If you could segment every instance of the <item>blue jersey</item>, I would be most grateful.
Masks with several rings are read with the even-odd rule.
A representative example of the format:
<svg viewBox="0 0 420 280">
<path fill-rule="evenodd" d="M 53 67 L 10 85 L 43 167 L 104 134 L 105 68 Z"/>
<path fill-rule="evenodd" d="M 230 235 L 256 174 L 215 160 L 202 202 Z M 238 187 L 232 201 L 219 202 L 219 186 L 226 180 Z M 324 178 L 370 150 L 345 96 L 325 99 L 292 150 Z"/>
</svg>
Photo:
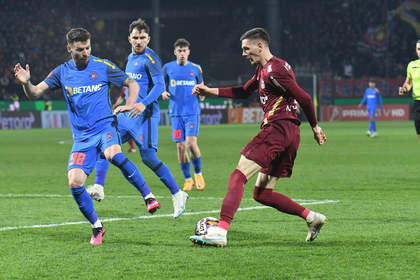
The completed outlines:
<svg viewBox="0 0 420 280">
<path fill-rule="evenodd" d="M 183 116 L 200 114 L 200 108 L 197 95 L 192 95 L 192 90 L 196 84 L 199 84 L 203 82 L 202 71 L 200 65 L 190 62 L 187 64 L 182 66 L 177 63 L 177 61 L 173 61 L 164 65 L 163 72 L 165 82 L 168 86 L 170 95 L 169 104 L 169 116 Z"/>
<path fill-rule="evenodd" d="M 161 60 L 153 50 L 147 47 L 143 54 L 136 54 L 132 53 L 128 56 L 128 60 L 125 71 L 132 78 L 139 84 L 140 88 L 139 96 L 136 103 L 142 102 L 146 107 L 145 111 L 141 113 L 147 116 L 160 117 L 159 106 L 157 100 L 160 95 L 164 92 L 164 83 L 162 73 L 162 67 Z M 126 101 L 128 98 L 128 93 L 126 90 Z"/>
<path fill-rule="evenodd" d="M 91 55 L 88 64 L 85 68 L 80 69 L 76 67 L 73 60 L 71 60 L 55 68 L 44 81 L 49 86 L 51 90 L 61 88 L 64 94 L 68 109 L 69 118 L 71 123 L 73 135 L 75 140 L 79 140 L 88 139 L 90 135 L 95 135 L 101 130 L 102 124 L 106 124 L 115 120 L 111 104 L 110 95 L 110 83 L 120 88 L 128 77 L 125 73 L 109 61 L 95 57 Z"/>
<path fill-rule="evenodd" d="M 365 91 L 365 94 L 360 104 L 361 105 L 367 103 L 367 110 L 376 110 L 379 103 L 381 109 L 383 109 L 383 106 L 381 96 L 379 91 L 376 87 L 372 89 L 371 88 L 367 88 Z"/>
</svg>

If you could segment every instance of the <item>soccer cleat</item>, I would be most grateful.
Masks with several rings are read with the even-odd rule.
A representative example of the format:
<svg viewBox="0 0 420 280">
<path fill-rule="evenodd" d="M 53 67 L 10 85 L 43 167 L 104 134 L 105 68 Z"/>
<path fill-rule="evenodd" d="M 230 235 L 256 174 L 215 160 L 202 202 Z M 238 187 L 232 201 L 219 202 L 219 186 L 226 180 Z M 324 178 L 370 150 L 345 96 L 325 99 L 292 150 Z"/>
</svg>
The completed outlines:
<svg viewBox="0 0 420 280">
<path fill-rule="evenodd" d="M 196 186 L 198 190 L 203 190 L 205 186 L 205 184 L 204 179 L 201 173 L 197 174 L 195 174 L 195 178 Z"/>
<path fill-rule="evenodd" d="M 193 182 L 192 178 L 188 178 L 190 179 L 186 179 L 185 181 L 183 190 L 185 191 L 189 191 L 191 190 L 193 185 L 194 185 L 194 180 Z"/>
<path fill-rule="evenodd" d="M 307 241 L 312 241 L 316 239 L 323 225 L 327 222 L 327 218 L 323 215 L 318 213 L 314 213 L 313 217 L 309 217 L 306 219 L 308 227 L 308 234 L 306 240 Z"/>
<path fill-rule="evenodd" d="M 130 148 L 129 147 L 128 153 L 135 153 L 136 151 L 136 149 L 132 148 L 134 149 Z"/>
<path fill-rule="evenodd" d="M 93 185 L 88 186 L 88 189 L 86 190 L 91 198 L 93 200 L 97 200 L 95 201 L 101 202 L 104 198 L 104 189 L 101 185 L 95 184 L 96 185 L 91 186 Z"/>
<path fill-rule="evenodd" d="M 371 131 L 369 131 L 371 130 L 367 131 L 367 133 L 366 133 L 369 138 L 371 135 Z"/>
<path fill-rule="evenodd" d="M 180 190 L 179 192 L 172 196 L 173 198 L 172 197 L 174 208 L 174 212 L 173 217 L 176 218 L 180 217 L 185 209 L 186 207 L 186 202 L 188 199 L 188 194 L 183 191 Z"/>
<path fill-rule="evenodd" d="M 192 236 L 189 238 L 191 242 L 197 245 L 209 245 L 217 247 L 225 247 L 227 244 L 226 231 L 222 229 L 216 227 L 212 227 L 208 229 L 208 233 L 205 235 L 198 235 Z"/>
<path fill-rule="evenodd" d="M 98 245 L 102 244 L 102 238 L 104 235 L 106 231 L 102 223 L 102 227 L 98 228 L 93 228 L 92 231 L 92 235 L 90 243 L 93 245 Z"/>
<path fill-rule="evenodd" d="M 154 214 L 157 210 L 158 209 L 160 209 L 161 205 L 154 199 L 156 198 L 149 198 L 145 200 L 147 207 L 147 209 L 150 214 Z"/>
<path fill-rule="evenodd" d="M 378 135 L 378 133 L 377 132 L 373 132 L 371 135 L 371 137 L 377 137 Z"/>
</svg>

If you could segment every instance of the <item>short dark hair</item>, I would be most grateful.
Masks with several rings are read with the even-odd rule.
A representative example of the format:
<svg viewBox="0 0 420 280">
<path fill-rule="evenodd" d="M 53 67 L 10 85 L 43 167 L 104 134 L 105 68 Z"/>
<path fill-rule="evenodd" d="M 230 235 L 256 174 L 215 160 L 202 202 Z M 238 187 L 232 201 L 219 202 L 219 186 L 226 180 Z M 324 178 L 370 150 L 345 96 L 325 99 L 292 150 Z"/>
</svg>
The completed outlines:
<svg viewBox="0 0 420 280">
<path fill-rule="evenodd" d="M 91 39 L 91 35 L 88 31 L 83 28 L 73 28 L 68 32 L 66 36 L 67 42 L 68 45 L 72 45 L 76 42 L 85 42 Z"/>
<path fill-rule="evenodd" d="M 146 23 L 145 24 L 145 20 L 143 20 L 140 18 L 137 20 L 132 22 L 129 27 L 129 34 L 131 34 L 134 29 L 137 29 L 140 33 L 143 29 L 145 32 L 145 33 L 150 34 L 150 29 Z"/>
<path fill-rule="evenodd" d="M 268 33 L 265 29 L 261 28 L 255 28 L 246 32 L 240 37 L 240 41 L 242 41 L 246 39 L 255 40 L 260 40 L 268 46 L 270 42 L 270 37 Z"/>
<path fill-rule="evenodd" d="M 376 80 L 374 78 L 370 78 L 369 81 L 370 82 L 376 83 Z"/>
<path fill-rule="evenodd" d="M 189 47 L 190 45 L 190 44 L 186 39 L 182 38 L 181 38 L 177 40 L 174 45 L 175 49 L 177 47 Z"/>
</svg>

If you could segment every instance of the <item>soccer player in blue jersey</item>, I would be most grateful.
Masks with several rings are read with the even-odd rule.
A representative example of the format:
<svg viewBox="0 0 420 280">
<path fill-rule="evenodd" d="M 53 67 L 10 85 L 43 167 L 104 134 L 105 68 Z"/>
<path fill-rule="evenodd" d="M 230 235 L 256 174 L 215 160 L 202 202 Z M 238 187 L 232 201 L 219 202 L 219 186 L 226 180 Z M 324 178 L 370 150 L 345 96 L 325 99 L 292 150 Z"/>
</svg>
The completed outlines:
<svg viewBox="0 0 420 280">
<path fill-rule="evenodd" d="M 180 217 L 185 209 L 185 205 L 188 198 L 187 194 L 180 190 L 168 167 L 162 161 L 157 158 L 156 154 L 158 147 L 158 127 L 160 120 L 159 106 L 157 100 L 160 95 L 164 92 L 164 79 L 162 74 L 161 61 L 157 54 L 147 46 L 150 40 L 149 34 L 150 30 L 143 19 L 139 19 L 130 24 L 128 41 L 130 42 L 132 48 L 132 52 L 128 57 L 128 61 L 126 67 L 126 73 L 139 84 L 140 90 L 136 105 L 140 107 L 142 112 L 139 118 L 133 119 L 126 113 L 118 115 L 118 125 L 123 143 L 129 139 L 133 138 L 140 151 L 142 160 L 159 178 L 171 192 L 174 208 L 174 218 Z M 109 164 L 99 159 L 96 166 L 96 177 L 94 186 L 88 189 L 88 192 L 92 198 L 101 201 L 104 197 L 103 184 Z"/>
<path fill-rule="evenodd" d="M 374 79 L 370 79 L 368 85 L 369 83 L 369 87 L 365 90 L 365 94 L 361 102 L 358 106 L 359 108 L 366 103 L 367 105 L 367 118 L 368 116 L 370 121 L 369 124 L 369 128 L 367 132 L 367 136 L 373 137 L 377 137 L 378 135 L 376 128 L 376 124 L 375 120 L 376 112 L 378 105 L 379 104 L 382 111 L 383 113 L 383 106 L 381 97 L 380 92 L 376 87 L 376 83 Z"/>
<path fill-rule="evenodd" d="M 165 64 L 163 68 L 163 74 L 168 91 L 165 91 L 162 95 L 162 100 L 169 100 L 169 113 L 172 123 L 172 140 L 176 142 L 178 158 L 185 180 L 184 186 L 183 190 L 191 190 L 194 183 L 191 177 L 190 168 L 190 162 L 188 154 L 189 150 L 194 169 L 196 185 L 197 189 L 204 190 L 205 184 L 201 170 L 201 153 L 197 143 L 197 138 L 199 133 L 200 117 L 200 108 L 198 98 L 204 99 L 204 97 L 199 97 L 192 95 L 192 91 L 195 85 L 203 83 L 202 70 L 199 64 L 188 61 L 190 43 L 186 40 L 182 38 L 176 41 L 174 45 L 175 49 L 174 52 L 176 60 Z"/>
<path fill-rule="evenodd" d="M 62 89 L 66 101 L 73 134 L 73 144 L 68 163 L 68 175 L 70 190 L 83 215 L 92 224 L 93 232 L 90 243 L 94 245 L 102 244 L 102 237 L 105 233 L 105 228 L 98 218 L 91 199 L 85 188 L 85 180 L 94 168 L 98 153 L 102 154 L 105 158 L 120 169 L 126 179 L 137 188 L 145 199 L 148 206 L 152 203 L 153 209 L 149 208 L 149 212 L 154 213 L 158 204 L 143 177 L 134 163 L 129 160 L 121 151 L 121 142 L 114 114 L 129 112 L 130 117 L 136 117 L 141 113 L 142 109 L 140 105 L 135 103 L 138 95 L 139 85 L 129 76 L 110 62 L 91 55 L 90 33 L 82 28 L 74 28 L 67 33 L 67 49 L 72 59 L 54 69 L 45 80 L 36 85 L 31 84 L 29 65 L 24 69 L 19 63 L 14 67 L 15 76 L 22 84 L 25 93 L 31 101 L 37 99 L 50 90 Z M 110 83 L 118 87 L 128 86 L 128 97 L 126 105 L 116 108 L 114 113 L 111 108 L 110 95 Z"/>
</svg>

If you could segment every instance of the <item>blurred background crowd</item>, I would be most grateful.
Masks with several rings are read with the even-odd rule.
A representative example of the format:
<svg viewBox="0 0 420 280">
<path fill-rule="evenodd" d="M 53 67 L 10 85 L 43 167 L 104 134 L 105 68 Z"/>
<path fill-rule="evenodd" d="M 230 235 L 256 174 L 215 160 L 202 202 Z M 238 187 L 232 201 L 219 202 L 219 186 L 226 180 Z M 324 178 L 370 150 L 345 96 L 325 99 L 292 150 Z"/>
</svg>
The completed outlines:
<svg viewBox="0 0 420 280">
<path fill-rule="evenodd" d="M 30 64 L 31 81 L 35 84 L 43 80 L 54 68 L 70 59 L 66 46 L 65 34 L 73 27 L 83 27 L 92 34 L 92 55 L 108 59 L 124 70 L 130 46 L 127 40 L 129 24 L 141 16 L 151 28 L 151 41 L 149 46 L 157 52 L 164 64 L 174 59 L 173 44 L 179 38 L 186 38 L 191 44 L 190 60 L 203 66 L 205 84 L 220 86 L 242 84 L 252 77 L 255 69 L 242 55 L 239 38 L 246 31 L 254 27 L 263 27 L 269 30 L 272 40 L 271 49 L 273 54 L 287 61 L 294 69 L 296 75 L 313 75 L 342 79 L 377 77 L 388 78 L 405 77 L 407 64 L 416 59 L 415 46 L 420 34 L 420 5 L 417 0 L 294 0 L 236 1 L 232 0 L 198 1 L 183 0 L 111 1 L 88 0 L 84 1 L 44 0 L 0 0 L 0 96 L 0 100 L 27 100 L 20 85 L 14 80 L 13 70 L 15 63 Z M 44 98 L 54 100 L 61 100 L 65 97 L 57 90 Z"/>
</svg>

